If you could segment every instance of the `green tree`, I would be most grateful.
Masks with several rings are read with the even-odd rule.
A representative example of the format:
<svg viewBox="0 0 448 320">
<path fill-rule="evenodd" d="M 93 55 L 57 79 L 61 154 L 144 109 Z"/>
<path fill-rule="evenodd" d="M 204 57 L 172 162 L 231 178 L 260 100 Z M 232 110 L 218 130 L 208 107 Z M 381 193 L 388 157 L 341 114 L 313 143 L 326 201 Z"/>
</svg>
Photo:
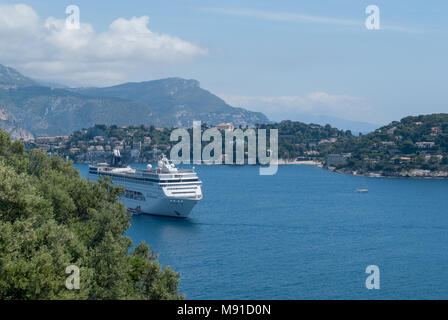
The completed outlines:
<svg viewBox="0 0 448 320">
<path fill-rule="evenodd" d="M 130 223 L 130 216 L 122 203 L 118 201 L 122 188 L 113 186 L 110 180 L 102 180 L 98 183 L 84 180 L 71 163 L 56 156 L 48 157 L 37 149 L 25 154 L 23 146 L 19 141 L 12 142 L 7 134 L 0 130 L 0 299 L 179 299 L 184 297 L 178 292 L 179 274 L 167 267 L 163 269 L 146 244 L 137 245 L 132 251 L 132 241 L 123 235 Z M 68 265 L 77 265 L 80 269 L 80 290 L 68 290 L 65 286 L 66 275 L 65 270 Z"/>
</svg>

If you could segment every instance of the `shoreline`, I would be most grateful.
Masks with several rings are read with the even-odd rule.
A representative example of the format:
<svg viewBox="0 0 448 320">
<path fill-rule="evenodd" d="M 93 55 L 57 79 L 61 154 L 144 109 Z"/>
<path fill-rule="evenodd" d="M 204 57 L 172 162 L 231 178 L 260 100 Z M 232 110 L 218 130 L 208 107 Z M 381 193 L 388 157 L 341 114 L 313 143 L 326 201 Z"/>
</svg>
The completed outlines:
<svg viewBox="0 0 448 320">
<path fill-rule="evenodd" d="M 374 172 L 360 173 L 356 171 L 350 171 L 341 169 L 329 168 L 324 166 L 322 162 L 310 160 L 298 161 L 289 161 L 281 159 L 277 164 L 278 166 L 295 165 L 314 165 L 320 168 L 331 172 L 349 175 L 353 176 L 373 178 L 389 178 L 412 179 L 435 179 L 439 180 L 448 179 L 448 172 L 444 172 L 446 171 L 432 173 L 427 170 L 415 169 L 408 171 L 400 173 L 390 174 L 386 174 L 379 172 Z M 203 163 L 199 164 L 194 165 L 207 166 L 229 166 L 228 164 Z M 73 164 L 91 164 L 94 162 L 73 162 Z M 230 165 L 231 166 L 248 166 L 248 164 L 237 165 L 231 164 Z"/>
<path fill-rule="evenodd" d="M 323 162 L 311 160 L 303 160 L 299 161 L 291 160 L 293 161 L 283 159 L 279 159 L 277 163 L 275 164 L 280 165 L 310 165 L 323 166 Z M 199 164 L 196 164 L 192 162 L 190 163 L 196 165 L 217 166 L 223 165 L 240 166 L 245 166 L 250 164 L 245 163 L 240 165 L 238 164 L 212 163 L 203 162 Z M 93 164 L 97 162 L 87 161 L 76 161 L 70 160 L 75 164 Z M 154 161 L 144 162 L 133 162 L 136 163 L 153 163 L 158 161 L 156 160 L 152 160 Z M 254 165 L 258 165 L 260 164 L 256 164 Z"/>
<path fill-rule="evenodd" d="M 439 180 L 448 179 L 448 172 L 442 171 L 435 172 L 431 172 L 428 170 L 417 169 L 413 169 L 409 171 L 399 172 L 392 174 L 385 174 L 380 172 L 376 172 L 360 173 L 356 171 L 352 171 L 331 169 L 323 167 L 323 169 L 333 172 L 355 176 L 373 178 L 387 178 L 410 179 L 435 179 Z"/>
<path fill-rule="evenodd" d="M 301 161 L 282 161 L 277 164 L 280 165 L 314 165 L 318 166 L 323 165 L 323 163 L 318 161 L 310 160 L 305 160 Z"/>
</svg>

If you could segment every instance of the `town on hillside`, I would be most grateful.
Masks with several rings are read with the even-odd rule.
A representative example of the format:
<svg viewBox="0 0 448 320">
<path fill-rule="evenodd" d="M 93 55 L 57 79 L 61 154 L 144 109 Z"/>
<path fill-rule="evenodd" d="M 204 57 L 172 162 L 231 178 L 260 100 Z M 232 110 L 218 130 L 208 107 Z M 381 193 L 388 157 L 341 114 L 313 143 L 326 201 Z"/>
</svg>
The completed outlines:
<svg viewBox="0 0 448 320">
<path fill-rule="evenodd" d="M 161 154 L 168 154 L 172 146 L 178 142 L 170 141 L 170 134 L 173 129 L 150 126 L 117 126 L 95 125 L 94 127 L 77 131 L 70 136 L 41 137 L 22 140 L 27 150 L 38 149 L 50 155 L 58 155 L 78 163 L 106 162 L 111 156 L 114 149 L 119 149 L 125 160 L 131 162 L 149 162 L 157 160 Z M 300 122 L 282 121 L 281 123 L 265 125 L 258 125 L 253 129 L 279 129 L 279 158 L 284 163 L 293 163 L 297 161 L 322 161 L 328 147 L 346 136 L 351 136 L 350 132 L 339 130 L 330 126 L 308 125 Z M 213 127 L 223 131 L 233 131 L 236 127 L 231 123 L 221 123 Z M 247 155 L 247 140 L 245 140 L 245 152 Z M 203 130 L 209 127 L 203 125 Z M 203 142 L 203 147 L 208 143 Z M 248 128 L 239 127 L 244 130 Z"/>
<path fill-rule="evenodd" d="M 386 176 L 441 177 L 448 177 L 448 114 L 429 115 L 405 118 L 378 129 L 368 134 L 356 136 L 349 131 L 340 130 L 327 125 L 308 124 L 289 120 L 276 123 L 255 125 L 255 129 L 278 129 L 278 148 L 279 162 L 287 164 L 308 161 L 319 164 L 330 170 L 357 175 Z M 132 126 L 126 127 L 95 125 L 94 127 L 77 131 L 72 136 L 41 137 L 24 141 L 27 150 L 37 148 L 49 154 L 56 154 L 79 163 L 86 163 L 107 161 L 114 149 L 119 149 L 128 162 L 150 162 L 155 160 L 162 154 L 168 154 L 172 146 L 178 142 L 169 141 L 172 129 L 149 126 Z M 234 130 L 233 123 L 222 123 L 214 126 L 223 131 Z M 245 151 L 247 154 L 247 141 L 245 141 Z M 203 147 L 208 143 L 203 142 Z M 203 129 L 208 127 L 204 124 Z"/>
<path fill-rule="evenodd" d="M 168 154 L 170 149 L 176 142 L 169 141 L 170 135 L 172 129 L 162 128 L 151 126 L 117 126 L 95 125 L 94 127 L 77 131 L 72 136 L 63 136 L 41 137 L 29 139 L 21 139 L 27 150 L 38 149 L 50 155 L 58 155 L 64 158 L 69 159 L 77 163 L 84 163 L 103 162 L 108 160 L 111 156 L 114 149 L 119 150 L 126 161 L 139 162 L 149 162 L 157 160 L 161 154 Z M 214 126 L 221 130 L 234 130 L 233 123 L 222 123 Z"/>
<path fill-rule="evenodd" d="M 326 165 L 332 170 L 346 173 L 375 176 L 410 177 L 448 177 L 448 114 L 433 114 L 429 115 L 407 117 L 399 121 L 395 121 L 369 134 L 340 141 L 334 144 L 331 149 L 332 154 L 327 155 Z"/>
</svg>

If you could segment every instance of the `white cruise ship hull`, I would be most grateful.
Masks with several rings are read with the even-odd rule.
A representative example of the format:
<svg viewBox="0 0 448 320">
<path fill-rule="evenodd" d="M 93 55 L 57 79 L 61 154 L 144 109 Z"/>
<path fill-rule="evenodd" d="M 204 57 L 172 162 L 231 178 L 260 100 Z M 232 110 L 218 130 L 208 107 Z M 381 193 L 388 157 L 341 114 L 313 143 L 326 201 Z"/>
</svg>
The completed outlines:
<svg viewBox="0 0 448 320">
<path fill-rule="evenodd" d="M 125 198 L 121 198 L 129 211 L 135 214 L 145 214 L 161 216 L 167 216 L 181 218 L 186 218 L 190 213 L 196 204 L 197 204 L 198 200 L 186 199 L 179 198 L 175 199 L 170 199 L 166 198 L 162 199 L 152 199 L 143 203 L 139 201 Z"/>
<path fill-rule="evenodd" d="M 200 181 L 192 182 L 184 181 L 177 183 L 175 181 L 165 180 L 161 183 L 157 182 L 141 181 L 134 182 L 133 179 L 123 179 L 118 176 L 113 176 L 109 175 L 115 185 L 121 185 L 126 189 L 125 194 L 120 197 L 127 209 L 127 210 L 135 214 L 144 214 L 182 218 L 186 218 L 190 213 L 194 207 L 202 197 L 202 193 Z M 100 175 L 98 171 L 92 171 L 97 173 L 91 174 L 89 171 L 88 179 L 97 182 Z"/>
</svg>

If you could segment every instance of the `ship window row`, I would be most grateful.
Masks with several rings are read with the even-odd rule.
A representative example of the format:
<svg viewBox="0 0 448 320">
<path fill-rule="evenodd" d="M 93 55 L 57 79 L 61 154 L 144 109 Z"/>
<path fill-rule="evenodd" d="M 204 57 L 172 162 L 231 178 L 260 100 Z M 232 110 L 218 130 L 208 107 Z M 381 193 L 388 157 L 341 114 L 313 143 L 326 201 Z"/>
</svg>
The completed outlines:
<svg viewBox="0 0 448 320">
<path fill-rule="evenodd" d="M 160 187 L 169 188 L 175 186 L 184 187 L 189 188 L 197 186 L 199 186 L 202 184 L 199 182 L 193 183 L 189 182 L 191 183 L 175 183 L 169 184 L 171 183 L 160 184 Z"/>
<path fill-rule="evenodd" d="M 184 179 L 168 180 L 160 180 L 160 183 L 167 183 L 184 182 L 191 182 L 198 181 L 197 177 L 196 179 Z"/>
<path fill-rule="evenodd" d="M 114 181 L 122 181 L 135 183 L 146 184 L 152 184 L 152 182 L 159 182 L 159 180 L 150 179 L 134 178 L 116 175 L 106 174 L 102 173 L 99 175 L 106 176 L 110 176 L 113 180 Z"/>
<path fill-rule="evenodd" d="M 168 183 L 185 182 L 194 182 L 199 181 L 198 178 L 192 179 L 186 179 L 166 180 L 161 180 L 146 178 L 128 177 L 116 175 L 113 175 L 105 173 L 101 173 L 100 175 L 105 175 L 110 176 L 114 179 L 122 181 L 126 181 L 135 182 L 135 181 L 148 182 Z"/>
<path fill-rule="evenodd" d="M 106 175 L 112 177 L 113 179 L 117 179 L 127 181 L 137 181 L 159 182 L 159 180 L 158 179 L 140 178 L 136 177 L 132 177 L 116 175 L 102 173 L 101 175 Z"/>
<path fill-rule="evenodd" d="M 125 190 L 124 196 L 127 198 L 140 201 L 144 201 L 146 200 L 143 194 L 140 192 L 129 190 Z"/>
<path fill-rule="evenodd" d="M 191 193 L 195 194 L 195 192 L 193 191 L 175 191 L 171 193 L 174 194 L 191 194 Z"/>
<path fill-rule="evenodd" d="M 122 178 L 118 178 L 114 176 L 113 178 L 113 182 L 116 183 L 123 182 L 127 182 L 136 184 L 151 185 L 154 183 L 142 181 L 131 179 Z"/>
<path fill-rule="evenodd" d="M 166 189 L 168 190 L 189 190 L 194 189 L 194 190 L 198 188 L 195 186 L 189 186 L 187 187 L 181 187 L 175 188 L 177 187 L 170 187 Z"/>
</svg>

